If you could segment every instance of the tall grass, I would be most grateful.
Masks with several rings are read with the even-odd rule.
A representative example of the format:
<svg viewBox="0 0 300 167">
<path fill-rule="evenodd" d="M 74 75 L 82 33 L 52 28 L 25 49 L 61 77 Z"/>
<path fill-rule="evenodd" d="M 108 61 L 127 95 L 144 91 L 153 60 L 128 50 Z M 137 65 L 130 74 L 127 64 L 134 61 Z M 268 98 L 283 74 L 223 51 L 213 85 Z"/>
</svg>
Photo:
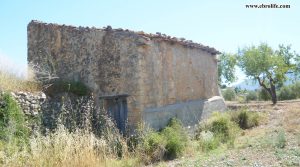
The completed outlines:
<svg viewBox="0 0 300 167">
<path fill-rule="evenodd" d="M 0 166 L 121 166 L 123 165 L 136 166 L 138 162 L 135 157 L 131 157 L 133 153 L 129 154 L 127 143 L 127 139 L 122 136 L 113 126 L 107 126 L 102 130 L 104 135 L 98 136 L 87 130 L 74 129 L 70 130 L 61 125 L 58 126 L 56 130 L 45 134 L 39 131 L 29 134 L 30 130 L 26 121 L 26 117 L 12 97 L 7 93 L 3 93 L 0 97 Z"/>
<path fill-rule="evenodd" d="M 241 129 L 248 129 L 259 125 L 259 124 L 263 118 L 262 114 L 257 112 L 251 111 L 245 108 L 243 108 L 237 111 L 230 111 L 229 114 L 231 118 L 231 120 L 238 124 Z"/>
<path fill-rule="evenodd" d="M 23 82 L 25 73 L 26 73 L 24 68 L 17 65 L 7 56 L 2 53 L 0 53 L 0 91 L 14 91 L 23 90 L 24 83 Z"/>
<path fill-rule="evenodd" d="M 229 111 L 226 113 L 219 113 L 217 112 L 212 114 L 212 115 L 209 119 L 205 120 L 200 123 L 196 133 L 196 137 L 198 140 L 202 151 L 207 152 L 213 150 L 217 148 L 221 145 L 228 147 L 234 147 L 235 140 L 241 131 L 241 129 L 246 129 L 251 128 L 258 125 L 262 119 L 261 115 L 255 112 L 251 112 L 246 109 L 242 109 L 237 111 Z"/>
<path fill-rule="evenodd" d="M 53 130 L 45 133 L 41 128 L 30 135 L 28 125 L 26 121 L 26 116 L 22 113 L 21 109 L 11 96 L 7 92 L 0 97 L 1 106 L 0 119 L 1 123 L 0 144 L 0 166 L 139 166 L 142 164 L 148 164 L 157 161 L 176 158 L 183 154 L 188 138 L 179 120 L 172 119 L 166 128 L 159 132 L 154 131 L 150 129 L 141 129 L 138 138 L 135 143 L 122 135 L 109 119 L 104 122 L 105 126 L 101 126 L 101 134 L 95 134 L 90 127 L 80 127 L 83 129 L 77 129 L 74 127 L 70 129 L 60 124 Z"/>
<path fill-rule="evenodd" d="M 39 83 L 32 80 L 26 80 L 12 73 L 4 72 L 5 71 L 0 71 L 0 91 L 24 91 L 33 92 L 41 90 L 41 87 Z"/>
<path fill-rule="evenodd" d="M 111 143 L 116 141 L 110 141 L 106 139 L 97 137 L 91 133 L 85 131 L 77 130 L 74 132 L 70 132 L 61 125 L 56 131 L 47 135 L 43 135 L 39 134 L 30 138 L 29 144 L 27 145 L 26 149 L 22 150 L 17 150 L 18 147 L 12 143 L 5 146 L 0 151 L 0 159 L 1 165 L 6 166 L 113 166 L 117 164 L 124 164 L 136 166 L 139 163 L 135 159 L 130 157 L 129 154 L 123 154 L 120 160 L 117 153 L 118 148 L 114 147 Z M 7 152 L 7 148 L 14 148 L 15 151 L 10 153 Z M 118 162 L 118 161 L 123 161 L 125 163 Z M 126 146 L 124 146 L 124 150 L 126 150 Z M 121 144 L 125 144 L 121 142 Z"/>
<path fill-rule="evenodd" d="M 106 129 L 105 131 L 105 135 L 99 137 L 88 131 L 78 129 L 71 132 L 63 126 L 59 126 L 55 131 L 44 135 L 40 133 L 37 133 L 29 138 L 29 142 L 22 145 L 23 149 L 20 149 L 20 146 L 13 142 L 9 142 L 0 146 L 0 165 L 5 166 L 60 166 L 113 166 L 140 166 L 144 164 L 150 164 L 153 162 L 160 161 L 165 159 L 176 158 L 180 155 L 182 155 L 188 141 L 187 136 L 182 133 L 180 125 L 176 122 L 172 125 L 170 125 L 165 129 L 160 132 L 146 132 L 137 146 L 130 151 L 128 145 L 128 140 L 114 130 Z M 180 129 L 172 129 L 176 127 Z"/>
</svg>

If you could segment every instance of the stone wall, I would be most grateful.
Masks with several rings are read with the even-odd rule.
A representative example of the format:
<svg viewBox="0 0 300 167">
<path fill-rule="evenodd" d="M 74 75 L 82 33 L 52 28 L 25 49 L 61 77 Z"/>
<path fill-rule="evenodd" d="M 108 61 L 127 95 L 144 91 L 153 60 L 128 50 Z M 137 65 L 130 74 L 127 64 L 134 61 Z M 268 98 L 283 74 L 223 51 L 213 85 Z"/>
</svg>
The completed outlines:
<svg viewBox="0 0 300 167">
<path fill-rule="evenodd" d="M 93 28 L 89 28 L 66 26 L 62 26 L 54 24 L 47 24 L 32 21 L 28 26 L 28 61 L 45 69 L 49 72 L 64 80 L 78 81 L 82 82 L 90 88 L 94 93 L 97 101 L 99 96 L 122 94 L 131 94 L 127 101 L 128 103 L 129 117 L 140 111 L 137 110 L 135 96 L 139 90 L 138 79 L 138 56 L 136 43 L 139 43 L 138 35 L 129 31 L 118 31 L 108 28 L 104 30 Z"/>
<path fill-rule="evenodd" d="M 43 130 L 51 130 L 55 129 L 59 125 L 63 125 L 70 130 L 74 130 L 78 128 L 91 130 L 98 134 L 102 132 L 101 126 L 105 124 L 102 115 L 101 111 L 95 108 L 94 100 L 94 96 L 77 96 L 73 94 L 69 93 L 62 93 L 58 94 L 54 97 L 47 96 L 42 92 L 31 93 L 29 92 L 11 92 L 11 95 L 16 101 L 20 106 L 26 117 L 30 119 L 34 119 L 38 122 L 34 122 L 34 128 L 38 127 Z"/>
<path fill-rule="evenodd" d="M 142 90 L 143 102 L 145 108 L 158 107 L 171 104 L 184 102 L 201 99 L 207 99 L 219 95 L 217 81 L 217 65 L 216 56 L 197 48 L 189 48 L 178 44 L 174 44 L 163 41 L 152 40 L 146 47 L 140 49 L 143 56 L 139 68 L 140 76 L 140 85 Z"/>
<path fill-rule="evenodd" d="M 95 96 L 95 100 L 98 105 L 98 98 L 106 95 L 129 94 L 127 99 L 128 107 L 128 122 L 130 126 L 142 121 L 142 119 L 147 120 L 147 116 L 144 112 L 170 105 L 187 103 L 190 101 L 202 101 L 212 97 L 219 95 L 217 83 L 217 65 L 216 56 L 219 52 L 213 48 L 208 47 L 182 38 L 171 37 L 161 33 L 149 34 L 120 29 L 113 29 L 109 26 L 99 29 L 100 28 L 77 27 L 53 24 L 49 24 L 33 21 L 28 24 L 28 61 L 34 64 L 39 65 L 62 79 L 82 82 L 92 90 Z M 198 113 L 202 112 L 202 108 L 197 108 Z"/>
<path fill-rule="evenodd" d="M 25 115 L 34 116 L 34 117 L 39 115 L 42 111 L 42 107 L 46 100 L 46 95 L 42 92 L 37 93 L 21 92 L 11 92 L 11 96 L 15 99 L 22 109 Z"/>
</svg>

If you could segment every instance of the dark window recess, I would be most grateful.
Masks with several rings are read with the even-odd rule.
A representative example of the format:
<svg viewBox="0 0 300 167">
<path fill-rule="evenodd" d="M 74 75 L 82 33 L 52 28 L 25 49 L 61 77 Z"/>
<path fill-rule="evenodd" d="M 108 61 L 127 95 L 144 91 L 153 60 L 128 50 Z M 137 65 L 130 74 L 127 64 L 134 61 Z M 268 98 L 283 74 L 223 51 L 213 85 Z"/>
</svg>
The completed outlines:
<svg viewBox="0 0 300 167">
<path fill-rule="evenodd" d="M 109 117 L 112 118 L 120 132 L 124 134 L 126 129 L 127 115 L 128 111 L 127 106 L 127 102 L 126 97 L 127 99 L 128 95 L 116 95 L 112 96 L 105 96 L 99 97 L 105 101 L 103 101 L 104 109 L 106 110 Z"/>
</svg>

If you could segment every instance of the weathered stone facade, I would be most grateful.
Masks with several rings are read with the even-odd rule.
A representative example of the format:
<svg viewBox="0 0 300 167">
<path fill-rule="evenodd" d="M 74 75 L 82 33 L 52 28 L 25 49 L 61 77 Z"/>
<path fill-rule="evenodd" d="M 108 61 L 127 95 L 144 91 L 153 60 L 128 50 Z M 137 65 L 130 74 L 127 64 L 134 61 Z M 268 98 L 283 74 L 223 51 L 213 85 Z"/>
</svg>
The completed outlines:
<svg viewBox="0 0 300 167">
<path fill-rule="evenodd" d="M 17 102 L 27 118 L 32 118 L 40 121 L 40 123 L 33 126 L 45 129 L 52 130 L 56 128 L 60 124 L 71 130 L 75 130 L 77 128 L 88 128 L 96 132 L 95 127 L 101 124 L 102 115 L 100 115 L 100 110 L 95 110 L 94 100 L 93 96 L 77 96 L 71 93 L 62 93 L 58 94 L 54 97 L 47 96 L 42 92 L 37 92 L 33 93 L 29 92 L 11 92 L 10 94 Z M 93 121 L 99 122 L 94 124 Z"/>
<path fill-rule="evenodd" d="M 128 122 L 130 126 L 144 120 L 153 127 L 160 128 L 166 124 L 165 118 L 161 118 L 164 114 L 157 115 L 156 121 L 163 120 L 158 127 L 150 116 L 152 111 L 164 113 L 167 106 L 176 104 L 178 109 L 182 110 L 182 113 L 190 114 L 189 105 L 191 101 L 198 102 L 202 102 L 214 96 L 219 96 L 217 81 L 217 63 L 216 56 L 219 52 L 213 48 L 182 39 L 173 38 L 159 33 L 155 34 L 148 34 L 119 29 L 113 29 L 109 26 L 102 29 L 67 26 L 63 25 L 41 23 L 33 20 L 28 26 L 28 61 L 41 66 L 65 80 L 80 81 L 87 85 L 94 93 L 96 97 L 110 96 L 114 95 L 127 94 Z M 194 107 L 192 112 L 202 113 L 202 108 Z M 181 117 L 175 114 L 170 114 L 173 116 Z M 201 113 L 196 116 L 201 118 Z M 223 109 L 223 106 L 218 109 Z"/>
<path fill-rule="evenodd" d="M 30 116 L 36 116 L 40 114 L 42 109 L 42 105 L 45 103 L 46 99 L 46 95 L 42 92 L 35 93 L 21 92 L 11 92 L 11 96 L 15 99 L 22 109 L 23 113 Z"/>
</svg>

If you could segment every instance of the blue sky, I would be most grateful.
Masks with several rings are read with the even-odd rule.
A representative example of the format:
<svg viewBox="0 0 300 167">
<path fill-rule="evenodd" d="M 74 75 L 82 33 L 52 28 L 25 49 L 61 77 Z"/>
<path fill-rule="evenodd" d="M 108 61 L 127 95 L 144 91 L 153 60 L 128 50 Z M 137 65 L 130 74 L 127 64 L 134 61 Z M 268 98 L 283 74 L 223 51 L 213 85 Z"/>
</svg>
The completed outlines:
<svg viewBox="0 0 300 167">
<path fill-rule="evenodd" d="M 141 30 L 148 33 L 161 32 L 172 36 L 181 37 L 214 47 L 223 52 L 236 52 L 238 48 L 262 42 L 267 42 L 274 48 L 281 44 L 292 44 L 293 49 L 300 53 L 300 1 L 282 1 L 262 0 L 258 1 L 228 0 L 222 0 L 216 1 L 208 0 L 204 1 L 198 0 L 126 0 L 128 1 L 120 0 L 87 0 L 83 1 L 67 0 L 53 0 L 49 1 L 27 0 L 1 0 L 0 5 L 0 66 L 9 64 L 16 68 L 21 68 L 26 66 L 27 49 L 27 24 L 33 19 L 51 23 L 55 23 L 79 26 L 89 26 L 102 27 L 110 24 L 114 28 L 124 28 L 137 31 Z M 269 4 L 271 3 L 292 5 L 290 9 L 249 9 L 245 8 L 245 4 L 263 4 Z"/>
</svg>

